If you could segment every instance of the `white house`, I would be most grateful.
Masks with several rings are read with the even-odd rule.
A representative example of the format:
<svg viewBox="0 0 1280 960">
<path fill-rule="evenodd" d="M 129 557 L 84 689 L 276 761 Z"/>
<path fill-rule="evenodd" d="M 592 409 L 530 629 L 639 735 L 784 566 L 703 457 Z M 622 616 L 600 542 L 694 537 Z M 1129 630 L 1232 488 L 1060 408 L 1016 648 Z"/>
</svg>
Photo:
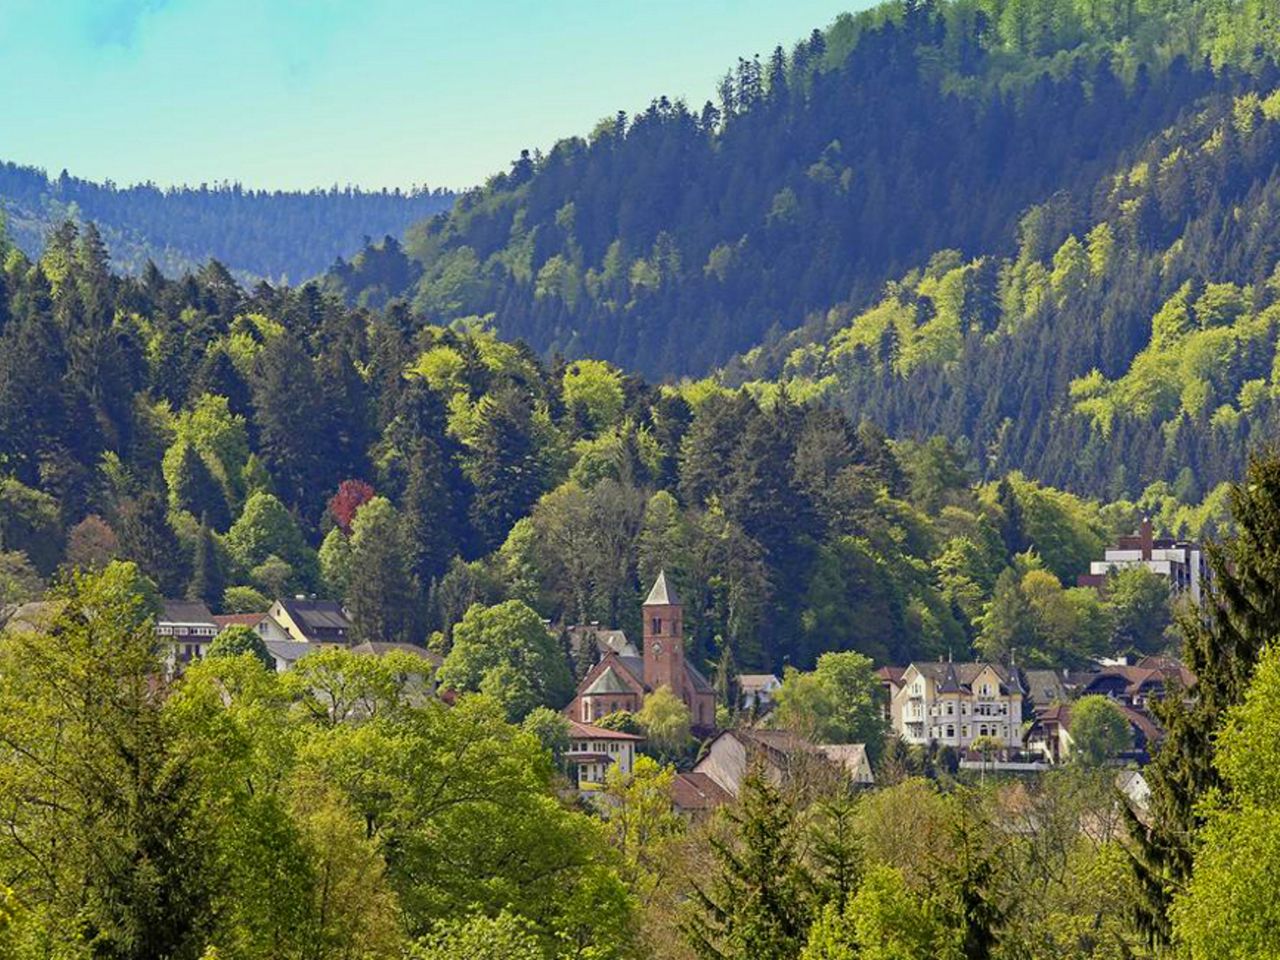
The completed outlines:
<svg viewBox="0 0 1280 960">
<path fill-rule="evenodd" d="M 208 607 L 201 601 L 173 600 L 164 600 L 162 611 L 156 622 L 155 633 L 162 647 L 164 658 L 170 670 L 203 657 L 219 630 Z"/>
<path fill-rule="evenodd" d="M 644 739 L 639 736 L 603 728 L 569 719 L 570 733 L 570 746 L 563 759 L 570 769 L 573 782 L 580 790 L 593 790 L 600 789 L 610 768 L 615 767 L 624 774 L 630 774 L 634 768 L 635 746 Z"/>
<path fill-rule="evenodd" d="M 910 664 L 904 672 L 890 705 L 891 722 L 896 733 L 909 744 L 938 743 L 961 751 L 980 738 L 993 738 L 1007 748 L 1021 747 L 1024 692 L 1016 672 L 988 663 L 923 662 Z"/>
</svg>

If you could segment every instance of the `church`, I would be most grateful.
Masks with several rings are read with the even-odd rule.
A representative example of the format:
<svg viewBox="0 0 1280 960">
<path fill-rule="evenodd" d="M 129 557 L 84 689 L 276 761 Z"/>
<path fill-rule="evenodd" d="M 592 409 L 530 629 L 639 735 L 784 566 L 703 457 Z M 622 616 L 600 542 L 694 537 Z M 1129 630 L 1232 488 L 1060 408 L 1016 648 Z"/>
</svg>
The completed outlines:
<svg viewBox="0 0 1280 960">
<path fill-rule="evenodd" d="M 658 576 L 643 606 L 643 656 L 628 656 L 609 649 L 581 681 L 574 698 L 564 712 L 573 720 L 590 724 L 609 714 L 621 711 L 638 712 L 642 705 L 645 695 L 667 685 L 688 707 L 694 730 L 709 731 L 715 727 L 715 694 L 710 682 L 686 659 L 683 630 L 683 606 L 663 570 Z"/>
</svg>

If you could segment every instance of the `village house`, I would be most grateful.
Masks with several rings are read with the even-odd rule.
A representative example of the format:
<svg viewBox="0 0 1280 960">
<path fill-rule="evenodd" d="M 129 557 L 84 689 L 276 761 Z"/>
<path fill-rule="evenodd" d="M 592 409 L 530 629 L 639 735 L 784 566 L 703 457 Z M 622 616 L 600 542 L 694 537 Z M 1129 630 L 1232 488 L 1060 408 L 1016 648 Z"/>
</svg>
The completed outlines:
<svg viewBox="0 0 1280 960">
<path fill-rule="evenodd" d="M 291 639 L 289 633 L 266 612 L 250 613 L 216 615 L 212 618 L 220 633 L 232 626 L 244 626 L 253 630 L 264 642 L 273 641 L 287 641 Z"/>
<path fill-rule="evenodd" d="M 773 674 L 743 674 L 738 677 L 738 696 L 740 709 L 757 713 L 762 713 L 773 707 L 774 695 L 782 685 L 781 679 Z"/>
<path fill-rule="evenodd" d="M 907 743 L 923 745 L 934 743 L 964 751 L 978 738 L 992 738 L 1006 748 L 1021 747 L 1024 691 L 1017 671 L 986 663 L 920 662 L 911 664 L 903 671 L 890 704 L 890 721 L 895 732 Z"/>
<path fill-rule="evenodd" d="M 208 607 L 201 601 L 175 600 L 164 600 L 161 612 L 155 624 L 155 633 L 164 651 L 164 658 L 171 669 L 190 663 L 204 656 L 219 630 Z"/>
<path fill-rule="evenodd" d="M 1042 756 L 1048 763 L 1059 764 L 1069 760 L 1073 745 L 1071 730 L 1071 704 L 1058 704 L 1038 711 L 1025 736 L 1025 745 L 1028 753 Z M 1116 759 L 1134 760 L 1144 764 L 1149 758 L 1151 749 L 1164 734 L 1157 723 L 1145 713 L 1118 702 L 1117 707 L 1129 725 L 1133 747 Z"/>
<path fill-rule="evenodd" d="M 1171 591 L 1176 595 L 1188 595 L 1197 606 L 1202 602 L 1204 587 L 1210 577 L 1204 550 L 1198 542 L 1155 537 L 1151 520 L 1144 517 L 1137 532 L 1130 536 L 1120 537 L 1116 545 L 1105 550 L 1103 559 L 1091 562 L 1089 573 L 1080 575 L 1077 579 L 1078 586 L 1088 586 L 1105 591 L 1108 575 L 1114 572 L 1135 567 L 1143 567 L 1169 580 Z"/>
<path fill-rule="evenodd" d="M 687 772 L 676 774 L 672 781 L 671 794 L 672 805 L 675 812 L 689 820 L 699 820 L 713 812 L 720 807 L 733 801 L 734 797 L 726 791 L 706 773 Z"/>
<path fill-rule="evenodd" d="M 1150 702 L 1161 698 L 1174 687 L 1187 692 L 1194 684 L 1195 676 L 1181 662 L 1169 657 L 1143 657 L 1135 664 L 1108 664 L 1098 669 L 1077 674 L 1072 677 L 1079 696 L 1096 695 L 1106 696 L 1124 705 L 1140 710 L 1146 710 Z"/>
<path fill-rule="evenodd" d="M 629 774 L 633 771 L 636 745 L 644 739 L 640 736 L 611 730 L 569 719 L 570 746 L 564 757 L 564 761 L 570 772 L 570 780 L 578 790 L 599 790 L 604 784 L 606 775 L 611 768 L 615 768 L 623 774 Z"/>
<path fill-rule="evenodd" d="M 753 764 L 760 763 L 766 777 L 775 784 L 822 781 L 843 777 L 855 784 L 867 786 L 875 781 L 864 744 L 814 744 L 788 731 L 736 728 L 721 733 L 713 740 L 693 769 L 694 774 L 706 776 L 730 796 L 737 797 L 747 772 Z"/>
<path fill-rule="evenodd" d="M 683 606 L 664 572 L 660 572 L 643 606 L 643 646 L 641 655 L 621 654 L 609 649 L 579 683 L 576 694 L 564 712 L 574 721 L 589 724 L 607 715 L 622 711 L 639 712 L 647 695 L 665 685 L 686 704 L 694 731 L 711 731 L 715 724 L 715 693 L 707 679 L 686 659 L 683 629 Z"/>
<path fill-rule="evenodd" d="M 314 644 L 348 645 L 352 632 L 352 624 L 341 604 L 335 601 L 310 598 L 301 595 L 293 598 L 276 600 L 266 614 L 288 634 L 287 639 Z"/>
</svg>

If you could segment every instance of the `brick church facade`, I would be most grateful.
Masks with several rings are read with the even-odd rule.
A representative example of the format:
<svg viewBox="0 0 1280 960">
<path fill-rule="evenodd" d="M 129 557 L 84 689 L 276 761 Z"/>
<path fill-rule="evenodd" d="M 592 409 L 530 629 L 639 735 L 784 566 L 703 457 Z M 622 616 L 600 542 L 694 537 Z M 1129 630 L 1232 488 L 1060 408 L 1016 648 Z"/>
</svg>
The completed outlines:
<svg viewBox="0 0 1280 960">
<path fill-rule="evenodd" d="M 715 693 L 709 682 L 686 658 L 683 631 L 683 605 L 662 571 L 643 605 L 643 656 L 625 656 L 609 650 L 579 683 L 576 695 L 564 712 L 579 723 L 593 723 L 606 715 L 620 711 L 638 712 L 646 695 L 666 685 L 687 705 L 694 730 L 712 730 L 715 725 Z"/>
</svg>

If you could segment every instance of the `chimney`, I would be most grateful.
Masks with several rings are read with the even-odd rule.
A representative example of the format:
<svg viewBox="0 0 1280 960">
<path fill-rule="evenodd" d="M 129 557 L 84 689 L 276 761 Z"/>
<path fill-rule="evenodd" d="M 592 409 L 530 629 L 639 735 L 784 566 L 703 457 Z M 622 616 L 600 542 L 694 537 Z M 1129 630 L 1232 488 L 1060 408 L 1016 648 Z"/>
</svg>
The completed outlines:
<svg viewBox="0 0 1280 960">
<path fill-rule="evenodd" d="M 1139 536 L 1140 538 L 1140 546 L 1143 560 L 1148 561 L 1152 559 L 1153 545 L 1154 541 L 1153 526 L 1150 517 L 1144 517 L 1140 526 Z"/>
</svg>

